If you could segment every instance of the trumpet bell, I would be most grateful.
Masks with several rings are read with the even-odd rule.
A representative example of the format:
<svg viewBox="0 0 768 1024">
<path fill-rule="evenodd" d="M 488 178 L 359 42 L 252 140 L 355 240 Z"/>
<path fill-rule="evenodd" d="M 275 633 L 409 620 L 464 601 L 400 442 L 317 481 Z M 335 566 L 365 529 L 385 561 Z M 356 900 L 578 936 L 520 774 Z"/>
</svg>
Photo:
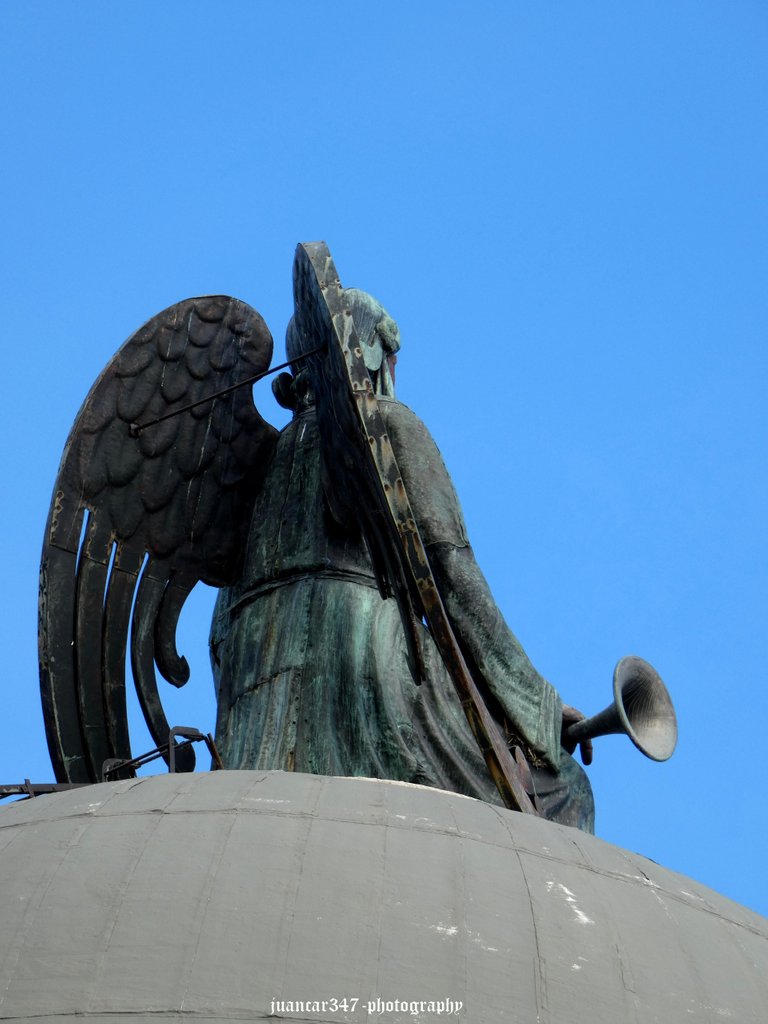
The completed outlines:
<svg viewBox="0 0 768 1024">
<path fill-rule="evenodd" d="M 654 668 L 647 662 L 637 656 L 628 656 L 619 661 L 614 672 L 614 704 L 627 734 L 640 751 L 653 760 L 661 762 L 670 758 L 677 744 L 678 731 L 675 711 L 667 688 Z"/>
<path fill-rule="evenodd" d="M 654 668 L 646 661 L 636 656 L 628 656 L 621 659 L 615 667 L 613 681 L 614 703 L 599 714 L 568 727 L 568 735 L 573 741 L 614 733 L 625 733 L 643 754 L 653 760 L 661 762 L 670 758 L 676 746 L 678 733 L 675 711 L 667 688 Z"/>
</svg>

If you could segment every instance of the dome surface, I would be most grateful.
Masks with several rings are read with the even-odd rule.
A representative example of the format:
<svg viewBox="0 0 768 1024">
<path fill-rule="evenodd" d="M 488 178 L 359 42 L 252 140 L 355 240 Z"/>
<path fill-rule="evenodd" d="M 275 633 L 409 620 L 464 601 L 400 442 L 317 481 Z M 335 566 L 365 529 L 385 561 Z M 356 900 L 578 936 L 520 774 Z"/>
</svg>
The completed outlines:
<svg viewBox="0 0 768 1024">
<path fill-rule="evenodd" d="M 0 810 L 0 1021 L 68 1021 L 84 1017 L 96 1024 L 163 1019 L 206 1021 L 282 1019 L 317 1022 L 502 1021 L 512 1024 L 683 1024 L 764 1024 L 768 1002 L 768 921 L 681 875 L 573 829 L 444 792 L 386 781 L 246 771 L 159 776 L 91 786 L 7 806 Z"/>
</svg>

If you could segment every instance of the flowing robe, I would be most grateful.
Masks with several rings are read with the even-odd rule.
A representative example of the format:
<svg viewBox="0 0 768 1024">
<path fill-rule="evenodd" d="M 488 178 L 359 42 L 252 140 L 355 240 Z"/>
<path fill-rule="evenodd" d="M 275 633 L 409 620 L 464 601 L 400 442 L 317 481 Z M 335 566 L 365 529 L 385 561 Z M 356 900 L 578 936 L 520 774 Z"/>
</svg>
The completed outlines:
<svg viewBox="0 0 768 1024">
<path fill-rule="evenodd" d="M 308 406 L 282 431 L 267 477 L 257 499 L 240 585 L 220 594 L 210 639 L 218 696 L 217 744 L 226 768 L 277 769 L 392 779 L 448 789 L 495 803 L 501 802 L 437 649 L 425 626 L 417 623 L 427 678 L 418 686 L 411 672 L 400 610 L 395 600 L 381 598 L 363 538 L 340 527 L 331 517 L 322 493 L 320 443 L 313 405 Z M 586 776 L 560 745 L 562 705 L 556 690 L 536 671 L 498 609 L 472 553 L 457 496 L 435 444 L 421 421 L 405 405 L 382 397 L 379 405 L 444 604 L 465 656 L 495 712 L 532 760 L 536 785 L 547 816 L 592 831 L 592 796 Z"/>
</svg>

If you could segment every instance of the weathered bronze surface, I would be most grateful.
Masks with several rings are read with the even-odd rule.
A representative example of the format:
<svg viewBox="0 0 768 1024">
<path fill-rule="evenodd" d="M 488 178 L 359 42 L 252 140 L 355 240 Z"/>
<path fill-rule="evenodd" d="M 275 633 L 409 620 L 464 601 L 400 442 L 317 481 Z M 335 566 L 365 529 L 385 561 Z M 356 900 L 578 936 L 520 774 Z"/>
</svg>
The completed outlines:
<svg viewBox="0 0 768 1024">
<path fill-rule="evenodd" d="M 169 729 L 158 695 L 155 664 L 166 679 L 178 687 L 188 680 L 188 665 L 175 649 L 175 628 L 184 600 L 198 579 L 219 586 L 234 579 L 260 469 L 274 447 L 277 432 L 262 420 L 243 389 L 131 436 L 130 424 L 162 416 L 269 366 L 273 339 L 261 317 L 247 305 L 229 297 L 216 296 L 184 301 L 155 316 L 126 342 L 98 378 L 77 417 L 63 455 L 46 528 L 41 567 L 39 644 L 41 687 L 49 749 L 59 781 L 99 781 L 104 760 L 131 758 L 125 707 L 125 660 L 129 629 L 132 672 L 150 733 L 158 746 L 167 741 Z M 194 765 L 191 748 L 186 748 L 189 767 Z"/>
<path fill-rule="evenodd" d="M 340 361 L 338 405 L 343 405 L 349 388 L 354 398 L 359 424 L 350 424 L 350 449 L 362 433 L 361 458 L 352 479 L 371 478 L 371 506 L 381 512 L 382 532 L 397 532 L 391 543 L 394 560 L 402 562 L 400 575 L 413 600 L 407 621 L 424 616 L 449 673 L 472 732 L 484 756 L 489 771 L 506 806 L 530 813 L 538 813 L 523 784 L 518 764 L 514 761 L 497 722 L 493 720 L 466 664 L 439 593 L 392 446 L 379 409 L 350 308 L 345 299 L 333 260 L 324 242 L 298 246 L 294 272 L 298 311 L 318 310 L 310 329 L 315 336 L 326 339 L 327 359 L 316 363 L 321 367 Z M 330 429 L 341 421 L 335 416 L 329 418 Z M 332 450 L 336 445 L 335 435 L 327 438 Z M 329 388 L 315 387 L 319 395 Z"/>
<path fill-rule="evenodd" d="M 186 683 L 188 668 L 175 649 L 175 626 L 185 598 L 198 579 L 222 587 L 210 639 L 218 696 L 217 745 L 226 768 L 266 768 L 389 778 L 447 788 L 591 829 L 593 808 L 587 777 L 561 745 L 562 725 L 578 717 L 536 671 L 501 616 L 471 551 L 457 498 L 434 443 L 423 424 L 393 397 L 393 361 L 399 344 L 396 324 L 372 297 L 341 287 L 326 246 L 315 242 L 298 247 L 294 270 L 295 315 L 289 327 L 288 352 L 295 374 L 282 374 L 273 387 L 279 402 L 294 410 L 294 421 L 279 434 L 261 419 L 246 388 L 218 394 L 268 368 L 272 339 L 258 314 L 240 301 L 223 297 L 186 300 L 154 318 L 124 345 L 95 384 L 72 430 L 54 491 L 41 568 L 40 637 L 41 685 L 51 754 L 59 781 L 96 781 L 106 760 L 131 761 L 125 707 L 125 656 L 127 647 L 142 708 L 158 747 L 169 735 L 158 692 L 154 666 L 174 685 Z M 188 744 L 169 753 L 180 769 L 193 767 Z"/>
</svg>

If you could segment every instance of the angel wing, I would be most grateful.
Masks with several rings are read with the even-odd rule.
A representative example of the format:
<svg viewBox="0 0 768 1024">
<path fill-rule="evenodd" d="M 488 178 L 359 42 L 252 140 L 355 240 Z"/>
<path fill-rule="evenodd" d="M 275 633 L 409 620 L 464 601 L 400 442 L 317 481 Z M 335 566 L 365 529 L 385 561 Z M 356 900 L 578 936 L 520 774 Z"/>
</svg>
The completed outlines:
<svg viewBox="0 0 768 1024">
<path fill-rule="evenodd" d="M 167 742 L 169 729 L 158 695 L 155 665 L 168 681 L 179 687 L 187 681 L 190 668 L 176 650 L 175 629 L 185 599 L 198 580 L 220 587 L 233 582 L 259 484 L 273 450 L 278 432 L 258 415 L 248 387 L 132 433 L 131 425 L 148 423 L 269 368 L 273 338 L 260 315 L 245 303 L 227 296 L 208 296 L 182 301 L 152 318 L 121 347 L 93 386 L 78 415 L 66 445 L 57 478 L 45 534 L 41 566 L 39 625 L 40 680 L 48 745 L 58 781 L 98 782 L 106 758 L 131 758 L 126 709 L 125 661 L 129 638 L 132 673 L 148 729 L 158 745 Z"/>
</svg>

